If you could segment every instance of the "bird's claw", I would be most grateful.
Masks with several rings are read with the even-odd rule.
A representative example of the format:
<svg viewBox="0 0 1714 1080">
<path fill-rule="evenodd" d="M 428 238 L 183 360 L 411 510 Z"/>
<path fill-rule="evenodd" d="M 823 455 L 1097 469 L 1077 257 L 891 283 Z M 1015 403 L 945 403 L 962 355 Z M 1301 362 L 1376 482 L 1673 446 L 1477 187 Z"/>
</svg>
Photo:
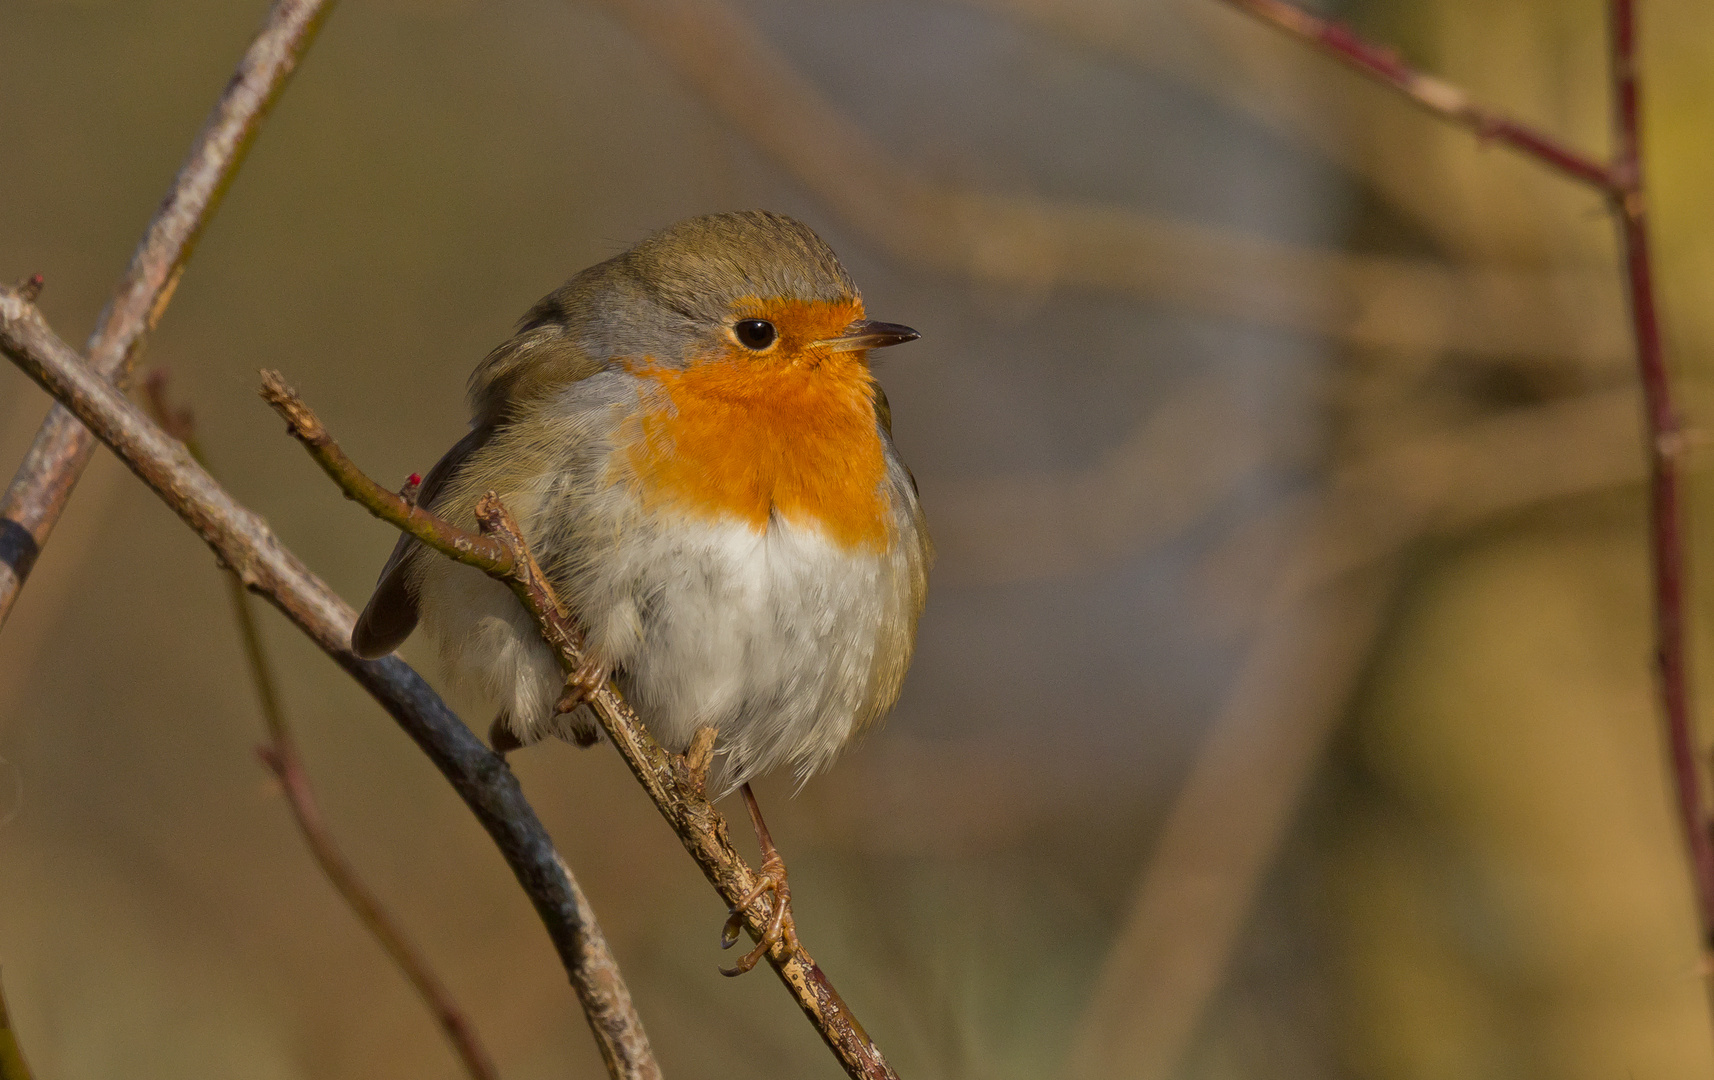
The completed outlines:
<svg viewBox="0 0 1714 1080">
<path fill-rule="evenodd" d="M 737 961 L 733 967 L 719 969 L 724 976 L 735 977 L 748 972 L 777 945 L 784 943 L 790 951 L 797 952 L 800 947 L 790 909 L 790 890 L 784 863 L 776 853 L 765 858 L 752 889 L 732 908 L 721 934 L 721 947 L 728 950 L 736 943 L 743 929 L 746 908 L 767 893 L 773 893 L 774 900 L 767 924 L 755 947 Z"/>
<path fill-rule="evenodd" d="M 612 669 L 607 665 L 587 656 L 578 669 L 567 675 L 563 693 L 554 706 L 555 714 L 562 714 L 571 712 L 600 692 L 607 685 Z"/>
</svg>

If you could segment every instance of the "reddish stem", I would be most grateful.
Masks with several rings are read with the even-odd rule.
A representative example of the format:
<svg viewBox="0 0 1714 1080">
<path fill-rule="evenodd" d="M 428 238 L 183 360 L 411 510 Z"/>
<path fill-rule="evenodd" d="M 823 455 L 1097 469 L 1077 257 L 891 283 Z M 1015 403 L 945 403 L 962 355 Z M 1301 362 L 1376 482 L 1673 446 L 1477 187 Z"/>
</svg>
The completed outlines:
<svg viewBox="0 0 1714 1080">
<path fill-rule="evenodd" d="M 1701 791 L 1701 776 L 1691 711 L 1686 635 L 1684 535 L 1678 464 L 1684 441 L 1666 364 L 1653 284 L 1642 167 L 1634 0 L 1611 0 L 1611 60 L 1617 147 L 1612 171 L 1619 185 L 1613 196 L 1623 242 L 1627 284 L 1649 435 L 1651 503 L 1651 534 L 1660 696 L 1666 720 L 1678 805 L 1688 845 L 1705 939 L 1714 947 L 1714 841 Z"/>
<path fill-rule="evenodd" d="M 1404 63 L 1395 50 L 1370 42 L 1345 25 L 1318 16 L 1283 0 L 1224 0 L 1229 3 L 1325 51 L 1401 93 L 1420 106 L 1449 121 L 1470 129 L 1483 139 L 1505 144 L 1581 181 L 1610 192 L 1618 189 L 1621 183 L 1612 169 L 1521 122 L 1475 103 L 1463 89 L 1419 71 Z"/>
<path fill-rule="evenodd" d="M 1283 0 L 1225 0 L 1230 4 L 1325 50 L 1402 93 L 1421 106 L 1488 139 L 1502 142 L 1561 172 L 1608 193 L 1620 226 L 1627 287 L 1644 398 L 1650 463 L 1651 539 L 1659 692 L 1666 725 L 1679 813 L 1687 842 L 1705 943 L 1714 949 L 1714 835 L 1701 791 L 1702 781 L 1692 720 L 1685 624 L 1686 567 L 1678 463 L 1685 446 L 1665 360 L 1653 282 L 1642 171 L 1635 0 L 1610 0 L 1611 74 L 1617 144 L 1613 162 L 1605 166 L 1508 117 L 1475 105 L 1463 90 L 1410 68 L 1392 50 L 1367 41 L 1345 26 L 1321 18 Z"/>
</svg>

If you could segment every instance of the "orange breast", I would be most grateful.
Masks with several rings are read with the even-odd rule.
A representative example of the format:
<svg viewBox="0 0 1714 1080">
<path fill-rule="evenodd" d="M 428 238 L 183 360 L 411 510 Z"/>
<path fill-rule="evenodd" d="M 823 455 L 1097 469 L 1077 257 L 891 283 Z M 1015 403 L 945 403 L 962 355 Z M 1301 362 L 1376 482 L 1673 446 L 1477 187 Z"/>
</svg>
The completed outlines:
<svg viewBox="0 0 1714 1080">
<path fill-rule="evenodd" d="M 786 522 L 817 527 L 841 546 L 881 550 L 888 544 L 888 507 L 881 490 L 886 468 L 872 400 L 872 377 L 862 353 L 813 352 L 764 364 L 734 348 L 732 354 L 680 370 L 645 364 L 632 371 L 658 388 L 657 405 L 644 413 L 625 453 L 645 503 L 669 503 L 708 519 L 736 518 L 761 531 L 775 512 Z"/>
</svg>

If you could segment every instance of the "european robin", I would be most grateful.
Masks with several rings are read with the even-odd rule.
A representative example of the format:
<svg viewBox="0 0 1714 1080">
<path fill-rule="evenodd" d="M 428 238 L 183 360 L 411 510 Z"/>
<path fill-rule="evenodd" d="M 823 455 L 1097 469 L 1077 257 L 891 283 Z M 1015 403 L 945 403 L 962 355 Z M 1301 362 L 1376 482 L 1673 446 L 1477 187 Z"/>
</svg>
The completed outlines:
<svg viewBox="0 0 1714 1080">
<path fill-rule="evenodd" d="M 763 883 L 774 895 L 774 934 L 787 913 L 784 869 L 761 823 L 746 781 L 785 763 L 806 780 L 892 707 L 911 657 L 932 554 L 914 481 L 892 442 L 889 405 L 870 368 L 869 350 L 916 339 L 909 327 L 867 320 L 859 291 L 831 249 L 808 226 L 783 215 L 755 211 L 699 217 L 679 223 L 580 273 L 529 310 L 516 334 L 479 363 L 469 383 L 472 428 L 424 478 L 418 499 L 448 520 L 469 525 L 479 496 L 498 491 L 549 579 L 585 630 L 595 686 L 610 674 L 662 745 L 682 753 L 703 726 L 715 730 L 711 789 L 723 793 L 742 786 L 764 844 Z M 406 536 L 399 541 L 352 636 L 357 654 L 376 658 L 397 648 L 421 619 L 436 639 L 448 672 L 497 700 L 496 747 L 525 746 L 551 734 L 586 746 L 599 736 L 594 719 L 576 699 L 533 621 L 507 589 L 474 569 L 437 557 Z"/>
</svg>

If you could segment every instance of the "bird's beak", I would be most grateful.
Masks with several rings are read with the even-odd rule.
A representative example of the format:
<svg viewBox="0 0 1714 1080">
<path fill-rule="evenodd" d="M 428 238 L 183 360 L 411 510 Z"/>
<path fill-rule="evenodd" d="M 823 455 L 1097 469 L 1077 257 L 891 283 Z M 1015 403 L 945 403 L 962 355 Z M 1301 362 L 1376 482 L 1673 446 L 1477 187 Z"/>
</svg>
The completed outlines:
<svg viewBox="0 0 1714 1080">
<path fill-rule="evenodd" d="M 869 320 L 860 320 L 853 323 L 839 336 L 819 341 L 814 344 L 837 352 L 886 347 L 918 339 L 921 335 L 912 328 L 902 325 Z"/>
</svg>

